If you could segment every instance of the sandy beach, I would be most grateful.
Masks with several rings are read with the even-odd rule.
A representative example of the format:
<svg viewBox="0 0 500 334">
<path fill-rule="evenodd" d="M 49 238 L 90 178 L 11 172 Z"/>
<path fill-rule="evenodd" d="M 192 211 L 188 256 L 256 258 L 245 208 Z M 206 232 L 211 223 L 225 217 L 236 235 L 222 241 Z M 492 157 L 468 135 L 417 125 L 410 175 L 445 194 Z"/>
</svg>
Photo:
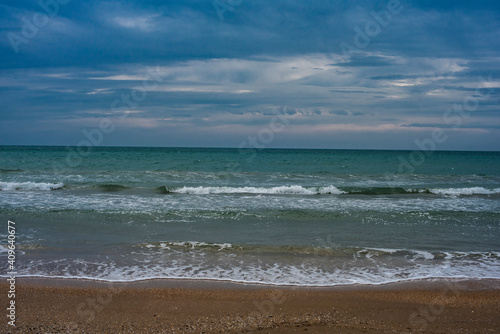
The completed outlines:
<svg viewBox="0 0 500 334">
<path fill-rule="evenodd" d="M 160 280 L 131 283 L 107 283 L 79 280 L 35 279 L 18 279 L 16 283 L 16 327 L 9 326 L 5 320 L 1 331 L 5 333 L 243 333 L 429 333 L 496 333 L 500 327 L 500 282 L 493 280 L 465 281 L 411 282 L 378 286 L 357 286 L 330 288 L 300 288 L 247 285 L 218 282 L 169 281 Z M 2 283 L 2 291 L 8 291 L 7 284 Z"/>
</svg>

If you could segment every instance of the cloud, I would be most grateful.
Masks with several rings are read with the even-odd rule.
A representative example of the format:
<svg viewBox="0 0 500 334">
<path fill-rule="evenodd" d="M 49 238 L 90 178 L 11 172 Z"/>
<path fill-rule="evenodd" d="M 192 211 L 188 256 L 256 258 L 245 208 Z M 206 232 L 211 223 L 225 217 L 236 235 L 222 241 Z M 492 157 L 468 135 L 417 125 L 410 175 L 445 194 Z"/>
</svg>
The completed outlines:
<svg viewBox="0 0 500 334">
<path fill-rule="evenodd" d="M 138 29 L 146 32 L 155 30 L 157 26 L 155 20 L 160 14 L 152 14 L 154 15 L 132 16 L 121 16 L 114 17 L 112 21 L 118 26 L 121 27 L 134 29 Z"/>
<path fill-rule="evenodd" d="M 332 111 L 329 113 L 341 116 L 345 116 L 351 114 L 347 111 L 342 109 L 343 110 Z"/>
<path fill-rule="evenodd" d="M 341 42 L 352 43 L 357 27 L 363 27 L 374 18 L 371 12 L 387 9 L 387 1 L 372 3 L 358 1 L 340 2 L 306 2 L 295 0 L 245 1 L 225 13 L 222 22 L 211 1 L 203 2 L 188 0 L 169 2 L 154 0 L 120 2 L 92 0 L 61 5 L 54 16 L 14 52 L 7 33 L 22 35 L 26 19 L 33 23 L 33 15 L 44 11 L 35 1 L 19 1 L 1 5 L 0 23 L 4 29 L 0 44 L 0 87 L 3 142 L 25 142 L 23 136 L 29 129 L 33 143 L 75 144 L 73 132 L 79 133 L 82 128 L 95 126 L 101 116 L 117 120 L 116 139 L 109 138 L 111 143 L 126 143 L 142 134 L 146 144 L 163 145 L 162 141 L 147 132 L 182 129 L 186 134 L 178 133 L 179 145 L 208 144 L 196 131 L 211 138 L 211 143 L 224 146 L 224 137 L 238 144 L 238 138 L 267 125 L 277 109 L 291 118 L 291 124 L 276 139 L 276 145 L 301 146 L 299 139 L 315 148 L 315 141 L 306 138 L 320 132 L 316 145 L 323 147 L 340 131 L 354 147 L 367 147 L 375 143 L 381 148 L 401 145 L 411 149 L 414 136 L 442 123 L 443 114 L 455 104 L 463 105 L 465 98 L 475 99 L 477 107 L 461 128 L 482 132 L 467 132 L 483 149 L 498 149 L 499 133 L 495 130 L 500 109 L 500 46 L 497 42 L 500 31 L 497 15 L 500 5 L 492 2 L 480 5 L 463 1 L 418 2 L 401 0 L 403 8 L 365 47 L 350 55 L 344 55 L 340 46 Z M 464 138 L 456 137 L 449 147 L 458 147 Z M 130 115 L 126 122 L 118 122 L 125 109 Z M 116 100 L 126 109 L 113 108 Z M 52 138 L 50 133 L 59 130 L 60 134 Z M 126 136 L 126 130 L 138 136 Z M 169 138 L 157 132 L 158 138 Z M 152 80 L 151 71 L 158 77 Z"/>
</svg>

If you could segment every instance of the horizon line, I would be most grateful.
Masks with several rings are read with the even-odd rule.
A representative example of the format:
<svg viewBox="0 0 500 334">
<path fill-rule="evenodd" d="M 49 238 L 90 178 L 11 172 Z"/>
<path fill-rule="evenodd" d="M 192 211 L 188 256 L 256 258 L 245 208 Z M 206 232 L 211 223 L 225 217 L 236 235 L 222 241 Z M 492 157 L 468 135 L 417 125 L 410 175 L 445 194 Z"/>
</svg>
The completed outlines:
<svg viewBox="0 0 500 334">
<path fill-rule="evenodd" d="M 262 151 L 269 150 L 341 150 L 348 151 L 346 150 L 357 151 L 424 151 L 420 149 L 401 149 L 379 148 L 315 148 L 285 147 L 248 148 L 228 147 L 218 146 L 220 147 L 202 146 L 140 146 L 118 145 L 99 145 L 90 147 L 95 148 L 142 148 L 175 149 L 226 149 L 247 151 L 252 150 Z M 28 144 L 30 145 L 22 144 L 0 144 L 0 147 L 69 147 L 73 148 L 78 146 L 76 145 L 38 145 Z M 435 149 L 437 150 L 424 150 L 431 152 L 489 152 L 500 153 L 500 149 L 496 150 L 473 150 L 455 149 L 441 150 Z"/>
</svg>

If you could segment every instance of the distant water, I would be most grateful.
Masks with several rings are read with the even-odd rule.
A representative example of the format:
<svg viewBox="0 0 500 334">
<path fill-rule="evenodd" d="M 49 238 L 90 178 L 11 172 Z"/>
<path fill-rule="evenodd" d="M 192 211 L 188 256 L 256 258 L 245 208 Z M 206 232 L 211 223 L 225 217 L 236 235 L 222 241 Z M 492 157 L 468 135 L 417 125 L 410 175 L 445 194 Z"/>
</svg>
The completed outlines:
<svg viewBox="0 0 500 334">
<path fill-rule="evenodd" d="M 319 150 L 261 150 L 164 148 L 94 148 L 89 154 L 62 147 L 4 147 L 0 148 L 0 227 L 0 252 L 6 253 L 8 219 L 16 221 L 19 253 L 16 264 L 19 276 L 70 277 L 117 281 L 129 281 L 156 278 L 208 279 L 288 285 L 380 284 L 404 280 L 445 277 L 466 278 L 500 278 L 500 152 L 435 152 L 419 156 L 409 151 Z"/>
</svg>

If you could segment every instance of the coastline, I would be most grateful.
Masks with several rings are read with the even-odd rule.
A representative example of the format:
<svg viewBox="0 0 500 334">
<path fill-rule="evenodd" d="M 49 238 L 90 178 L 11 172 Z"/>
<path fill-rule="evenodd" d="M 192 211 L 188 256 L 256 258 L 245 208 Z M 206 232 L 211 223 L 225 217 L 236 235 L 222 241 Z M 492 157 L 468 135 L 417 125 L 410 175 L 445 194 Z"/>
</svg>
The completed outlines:
<svg viewBox="0 0 500 334">
<path fill-rule="evenodd" d="M 457 284 L 461 290 L 471 291 L 486 290 L 500 290 L 500 278 L 447 278 L 441 277 L 417 279 L 377 284 L 363 284 L 359 283 L 351 284 L 341 284 L 329 286 L 287 285 L 246 282 L 240 282 L 228 280 L 181 278 L 158 278 L 130 281 L 109 281 L 98 279 L 84 278 L 28 276 L 16 277 L 16 281 L 28 286 L 55 287 L 82 288 L 111 288 L 143 289 L 154 288 L 179 289 L 196 289 L 205 290 L 209 289 L 232 290 L 245 290 L 250 289 L 271 290 L 275 289 L 294 290 L 324 290 L 337 291 L 360 290 L 403 290 L 407 289 L 416 290 L 422 289 L 426 290 L 441 289 L 450 284 Z M 9 278 L 5 275 L 2 279 Z"/>
<path fill-rule="evenodd" d="M 6 320 L 2 327 L 6 333 L 99 333 L 103 332 L 120 333 L 217 333 L 221 332 L 236 333 L 252 332 L 259 333 L 288 333 L 292 332 L 325 333 L 333 332 L 352 333 L 411 333 L 415 332 L 432 333 L 494 333 L 500 326 L 500 280 L 491 279 L 473 280 L 458 279 L 450 280 L 425 280 L 376 285 L 360 285 L 325 287 L 307 287 L 275 286 L 207 281 L 177 280 L 154 280 L 119 283 L 77 279 L 16 278 L 16 328 L 6 325 Z M 7 282 L 2 281 L 2 291 L 8 291 Z"/>
</svg>

